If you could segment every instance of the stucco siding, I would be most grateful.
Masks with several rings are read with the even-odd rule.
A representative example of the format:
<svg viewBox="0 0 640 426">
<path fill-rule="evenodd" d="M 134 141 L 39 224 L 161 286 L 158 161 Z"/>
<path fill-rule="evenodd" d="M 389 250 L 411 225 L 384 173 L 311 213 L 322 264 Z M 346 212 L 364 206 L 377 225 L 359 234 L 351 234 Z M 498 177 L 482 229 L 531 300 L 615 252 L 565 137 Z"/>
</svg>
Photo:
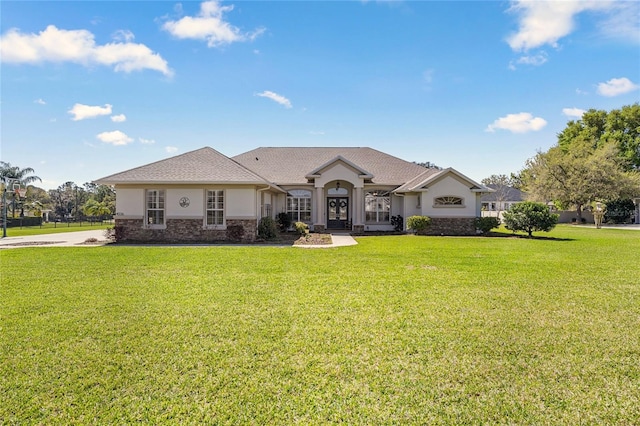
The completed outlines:
<svg viewBox="0 0 640 426">
<path fill-rule="evenodd" d="M 204 218 L 204 190 L 201 188 L 174 188 L 166 190 L 166 211 L 168 217 L 179 218 L 191 218 L 195 217 Z M 188 206 L 182 207 L 180 204 L 183 199 L 188 202 Z"/>
<path fill-rule="evenodd" d="M 422 198 L 422 214 L 434 217 L 476 217 L 477 203 L 478 203 L 476 193 L 471 191 L 464 183 L 452 176 L 447 176 L 430 186 L 427 192 L 423 193 Z M 462 197 L 464 201 L 463 206 L 434 207 L 434 200 L 439 197 L 445 197 L 450 196 Z"/>
<path fill-rule="evenodd" d="M 252 218 L 256 216 L 256 202 L 255 189 L 251 188 L 242 188 L 236 189 L 226 189 L 226 198 L 225 202 L 226 216 L 236 218 Z"/>
<path fill-rule="evenodd" d="M 116 216 L 138 218 L 144 217 L 144 189 L 140 188 L 116 188 Z"/>
</svg>

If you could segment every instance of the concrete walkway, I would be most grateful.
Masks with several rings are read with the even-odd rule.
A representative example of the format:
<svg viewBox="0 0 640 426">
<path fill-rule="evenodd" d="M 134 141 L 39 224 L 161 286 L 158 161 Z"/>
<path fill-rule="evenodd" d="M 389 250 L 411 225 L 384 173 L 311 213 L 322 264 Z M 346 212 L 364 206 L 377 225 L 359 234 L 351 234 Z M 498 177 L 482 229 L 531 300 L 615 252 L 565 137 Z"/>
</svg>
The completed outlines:
<svg viewBox="0 0 640 426">
<path fill-rule="evenodd" d="M 357 241 L 348 233 L 331 233 L 332 244 L 317 245 L 294 245 L 294 247 L 303 248 L 331 248 L 336 247 L 357 245 Z"/>
</svg>

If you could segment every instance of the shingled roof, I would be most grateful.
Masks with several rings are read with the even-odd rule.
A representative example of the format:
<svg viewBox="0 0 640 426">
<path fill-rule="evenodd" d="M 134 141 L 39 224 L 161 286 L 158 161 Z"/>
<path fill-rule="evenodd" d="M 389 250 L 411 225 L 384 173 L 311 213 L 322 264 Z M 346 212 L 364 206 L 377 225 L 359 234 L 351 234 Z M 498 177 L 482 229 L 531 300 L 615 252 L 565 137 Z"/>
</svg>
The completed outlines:
<svg viewBox="0 0 640 426">
<path fill-rule="evenodd" d="M 104 184 L 155 184 L 204 183 L 209 184 L 222 183 L 269 184 L 266 180 L 254 172 L 210 147 L 200 149 L 115 174 L 99 179 L 95 183 Z"/>
<path fill-rule="evenodd" d="M 235 161 L 254 171 L 269 181 L 280 184 L 302 184 L 307 183 L 307 175 L 323 165 L 336 158 L 341 157 L 373 175 L 372 182 L 378 184 L 401 185 L 425 171 L 423 167 L 368 147 L 261 147 L 233 157 Z"/>
</svg>

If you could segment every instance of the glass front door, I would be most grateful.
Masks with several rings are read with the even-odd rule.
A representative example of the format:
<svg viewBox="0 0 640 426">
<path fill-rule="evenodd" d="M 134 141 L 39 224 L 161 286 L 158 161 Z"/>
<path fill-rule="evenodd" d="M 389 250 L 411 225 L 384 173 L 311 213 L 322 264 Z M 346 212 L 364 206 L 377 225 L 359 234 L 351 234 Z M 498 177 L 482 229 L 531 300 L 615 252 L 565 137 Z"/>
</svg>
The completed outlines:
<svg viewBox="0 0 640 426">
<path fill-rule="evenodd" d="M 347 227 L 348 217 L 349 217 L 348 213 L 349 197 L 329 197 L 327 200 L 327 229 L 344 229 Z"/>
</svg>

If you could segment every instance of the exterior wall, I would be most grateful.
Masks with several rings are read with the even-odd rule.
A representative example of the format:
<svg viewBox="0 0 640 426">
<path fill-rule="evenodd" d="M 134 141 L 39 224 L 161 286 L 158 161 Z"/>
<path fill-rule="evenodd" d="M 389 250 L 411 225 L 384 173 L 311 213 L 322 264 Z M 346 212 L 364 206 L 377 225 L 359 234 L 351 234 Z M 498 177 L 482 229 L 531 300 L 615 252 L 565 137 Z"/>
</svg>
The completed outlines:
<svg viewBox="0 0 640 426">
<path fill-rule="evenodd" d="M 479 213 L 479 198 L 477 193 L 473 192 L 469 189 L 468 184 L 464 183 L 452 176 L 446 176 L 429 187 L 428 191 L 422 193 L 421 214 L 431 217 L 476 217 Z M 455 196 L 464 198 L 464 206 L 460 206 L 434 207 L 434 199 L 443 196 Z"/>
<path fill-rule="evenodd" d="M 253 219 L 244 220 L 228 219 L 226 229 L 204 229 L 202 219 L 189 219 L 171 218 L 166 220 L 166 229 L 149 229 L 144 227 L 144 219 L 124 219 L 116 217 L 115 221 L 117 242 L 126 242 L 147 243 L 151 242 L 172 243 L 200 243 L 223 242 L 251 242 L 255 241 L 257 230 L 257 221 Z"/>
<path fill-rule="evenodd" d="M 256 202 L 255 189 L 253 188 L 225 189 L 225 212 L 227 217 L 236 218 L 255 218 L 256 214 Z"/>
<path fill-rule="evenodd" d="M 122 188 L 118 187 L 116 190 L 116 216 L 131 217 L 135 217 L 139 218 L 144 217 L 144 189 L 140 188 Z"/>
<path fill-rule="evenodd" d="M 204 189 L 200 188 L 171 188 L 166 190 L 165 207 L 167 218 L 199 218 L 203 222 L 204 214 L 204 204 L 205 200 Z M 185 207 L 180 206 L 180 200 L 186 197 L 189 199 L 189 205 Z"/>
</svg>

